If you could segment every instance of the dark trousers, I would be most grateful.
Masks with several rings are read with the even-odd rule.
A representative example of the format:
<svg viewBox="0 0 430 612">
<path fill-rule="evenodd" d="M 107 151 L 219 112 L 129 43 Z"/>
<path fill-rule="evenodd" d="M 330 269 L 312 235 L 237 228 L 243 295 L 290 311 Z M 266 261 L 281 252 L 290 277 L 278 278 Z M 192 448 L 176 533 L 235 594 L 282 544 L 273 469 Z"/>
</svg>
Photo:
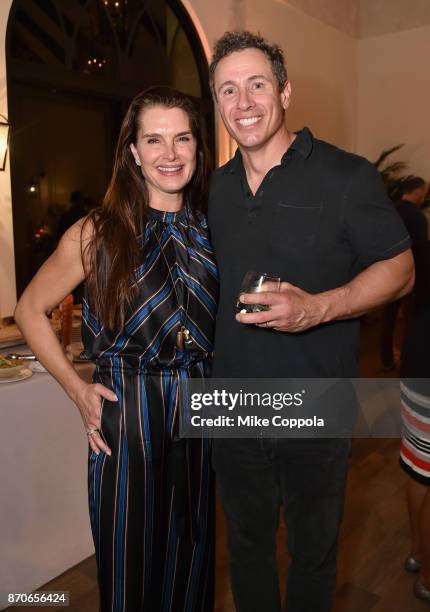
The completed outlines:
<svg viewBox="0 0 430 612">
<path fill-rule="evenodd" d="M 396 323 L 402 300 L 400 299 L 383 306 L 382 318 L 380 336 L 380 353 L 382 364 L 384 368 L 391 368 L 394 364 L 394 357 L 393 348 L 394 334 Z"/>
<path fill-rule="evenodd" d="M 417 294 L 412 294 L 385 305 L 382 315 L 380 338 L 380 352 L 382 365 L 387 368 L 394 364 L 394 356 L 393 347 L 396 324 L 400 309 L 404 308 L 404 318 L 403 327 L 401 331 L 401 345 L 403 345 L 409 333 L 409 329 L 412 319 L 415 315 L 417 306 Z"/>
<path fill-rule="evenodd" d="M 276 534 L 281 503 L 288 532 L 288 547 L 291 559 L 288 574 L 286 605 L 287 612 L 330 612 L 336 583 L 336 557 L 338 529 L 343 509 L 345 485 L 350 445 L 350 439 L 219 439 L 214 442 L 214 462 L 222 504 L 227 521 L 232 589 L 237 612 L 279 612 L 281 608 L 276 559 Z"/>
</svg>

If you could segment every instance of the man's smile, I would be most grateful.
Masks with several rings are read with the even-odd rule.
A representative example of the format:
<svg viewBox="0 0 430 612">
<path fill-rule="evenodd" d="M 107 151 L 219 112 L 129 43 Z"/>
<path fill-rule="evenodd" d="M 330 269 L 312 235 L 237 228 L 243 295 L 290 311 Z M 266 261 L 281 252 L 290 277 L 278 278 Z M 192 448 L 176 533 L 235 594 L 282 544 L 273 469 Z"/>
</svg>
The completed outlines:
<svg viewBox="0 0 430 612">
<path fill-rule="evenodd" d="M 243 127 L 247 127 L 253 125 L 262 119 L 262 115 L 257 115 L 259 116 L 254 116 L 250 117 L 242 118 L 237 119 L 236 121 L 239 125 Z"/>
</svg>

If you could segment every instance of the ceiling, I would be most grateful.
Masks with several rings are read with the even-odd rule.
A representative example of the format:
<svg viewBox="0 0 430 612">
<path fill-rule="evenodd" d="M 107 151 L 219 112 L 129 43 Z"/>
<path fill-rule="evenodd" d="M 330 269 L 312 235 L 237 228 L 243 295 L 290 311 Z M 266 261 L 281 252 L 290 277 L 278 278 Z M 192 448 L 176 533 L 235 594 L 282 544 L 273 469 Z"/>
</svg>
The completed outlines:
<svg viewBox="0 0 430 612">
<path fill-rule="evenodd" d="M 323 22 L 356 38 L 365 38 L 412 29 L 418 27 L 430 25 L 430 0 L 298 0 L 281 0 L 286 4 L 290 5 Z"/>
</svg>

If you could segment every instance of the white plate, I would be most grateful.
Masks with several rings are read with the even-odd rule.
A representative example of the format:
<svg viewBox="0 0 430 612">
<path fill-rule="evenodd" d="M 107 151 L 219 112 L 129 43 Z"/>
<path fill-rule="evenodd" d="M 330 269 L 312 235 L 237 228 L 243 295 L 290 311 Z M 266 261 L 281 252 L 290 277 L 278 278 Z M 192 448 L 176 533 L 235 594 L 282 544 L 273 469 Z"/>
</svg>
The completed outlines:
<svg viewBox="0 0 430 612">
<path fill-rule="evenodd" d="M 25 368 L 21 370 L 21 371 L 14 375 L 6 378 L 7 377 L 0 378 L 0 383 L 9 383 L 16 382 L 30 378 L 33 374 L 33 372 L 29 369 Z"/>
</svg>

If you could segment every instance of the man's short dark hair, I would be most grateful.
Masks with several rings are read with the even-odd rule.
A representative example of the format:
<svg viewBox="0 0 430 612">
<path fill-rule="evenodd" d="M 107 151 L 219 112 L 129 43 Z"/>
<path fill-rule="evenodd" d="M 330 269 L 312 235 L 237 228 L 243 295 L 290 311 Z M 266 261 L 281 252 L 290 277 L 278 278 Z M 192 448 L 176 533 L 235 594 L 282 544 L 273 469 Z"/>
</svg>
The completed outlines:
<svg viewBox="0 0 430 612">
<path fill-rule="evenodd" d="M 426 182 L 423 178 L 416 176 L 411 175 L 405 178 L 402 182 L 400 187 L 402 196 L 413 192 L 418 189 L 422 188 L 426 186 Z"/>
<path fill-rule="evenodd" d="M 209 70 L 210 74 L 210 86 L 215 99 L 216 95 L 214 88 L 214 78 L 216 67 L 221 60 L 234 52 L 254 48 L 263 52 L 270 61 L 273 73 L 277 80 L 280 92 L 283 89 L 288 78 L 282 49 L 277 45 L 271 44 L 259 34 L 244 30 L 244 31 L 226 31 L 221 38 L 216 41 L 212 60 Z"/>
</svg>

